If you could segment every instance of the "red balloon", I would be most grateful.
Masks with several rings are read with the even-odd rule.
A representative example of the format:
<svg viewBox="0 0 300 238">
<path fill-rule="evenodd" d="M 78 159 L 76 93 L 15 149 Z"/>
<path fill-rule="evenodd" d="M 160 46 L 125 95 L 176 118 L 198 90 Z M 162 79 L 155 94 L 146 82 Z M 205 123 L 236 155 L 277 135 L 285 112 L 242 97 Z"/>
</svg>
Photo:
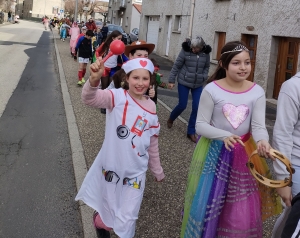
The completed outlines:
<svg viewBox="0 0 300 238">
<path fill-rule="evenodd" d="M 107 55 L 103 60 L 103 62 L 104 62 L 113 55 L 119 55 L 124 53 L 125 49 L 125 44 L 120 40 L 114 40 L 110 45 L 110 51 Z"/>
<path fill-rule="evenodd" d="M 110 45 L 110 51 L 115 55 L 119 55 L 124 53 L 125 49 L 125 44 L 120 40 L 114 40 Z"/>
</svg>

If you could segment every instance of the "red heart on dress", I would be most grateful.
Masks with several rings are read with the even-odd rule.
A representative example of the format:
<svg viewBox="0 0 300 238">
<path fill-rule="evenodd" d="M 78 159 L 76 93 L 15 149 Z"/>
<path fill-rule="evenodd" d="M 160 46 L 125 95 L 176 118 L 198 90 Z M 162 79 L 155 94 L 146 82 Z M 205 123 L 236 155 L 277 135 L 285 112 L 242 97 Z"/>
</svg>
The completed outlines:
<svg viewBox="0 0 300 238">
<path fill-rule="evenodd" d="M 147 65 L 147 61 L 140 60 L 140 64 L 142 67 L 146 67 Z"/>
</svg>

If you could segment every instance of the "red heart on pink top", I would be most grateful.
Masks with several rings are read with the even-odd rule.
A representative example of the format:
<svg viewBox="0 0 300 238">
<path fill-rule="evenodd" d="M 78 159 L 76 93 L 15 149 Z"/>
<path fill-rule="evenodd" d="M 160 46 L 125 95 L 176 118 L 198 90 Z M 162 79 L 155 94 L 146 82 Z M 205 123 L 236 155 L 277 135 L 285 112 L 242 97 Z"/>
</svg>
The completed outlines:
<svg viewBox="0 0 300 238">
<path fill-rule="evenodd" d="M 147 61 L 140 60 L 140 64 L 142 67 L 146 67 L 147 65 Z"/>
</svg>

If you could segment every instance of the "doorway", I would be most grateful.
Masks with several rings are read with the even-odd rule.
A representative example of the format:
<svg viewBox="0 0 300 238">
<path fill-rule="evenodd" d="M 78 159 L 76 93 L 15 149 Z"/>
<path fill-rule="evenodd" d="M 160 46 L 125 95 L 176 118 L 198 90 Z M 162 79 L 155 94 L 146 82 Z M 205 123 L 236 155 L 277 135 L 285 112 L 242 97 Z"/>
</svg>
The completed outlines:
<svg viewBox="0 0 300 238">
<path fill-rule="evenodd" d="M 166 45 L 166 50 L 165 55 L 168 56 L 169 52 L 170 44 L 170 40 L 172 28 L 172 16 L 167 16 L 166 18 L 168 30 L 167 29 Z"/>
<path fill-rule="evenodd" d="M 281 86 L 285 81 L 289 79 L 294 75 L 296 74 L 298 61 L 299 47 L 300 39 L 298 38 L 291 38 L 281 37 L 279 41 L 278 55 L 277 60 L 276 67 L 276 71 L 274 83 L 273 98 L 278 99 L 278 97 L 280 90 Z"/>
</svg>

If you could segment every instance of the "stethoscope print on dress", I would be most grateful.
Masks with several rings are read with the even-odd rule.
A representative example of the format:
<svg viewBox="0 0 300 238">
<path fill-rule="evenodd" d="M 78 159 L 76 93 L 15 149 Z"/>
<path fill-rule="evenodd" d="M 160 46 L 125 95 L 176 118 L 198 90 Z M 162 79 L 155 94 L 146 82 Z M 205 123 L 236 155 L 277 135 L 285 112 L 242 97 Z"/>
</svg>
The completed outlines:
<svg viewBox="0 0 300 238">
<path fill-rule="evenodd" d="M 136 147 L 134 142 L 135 138 L 140 138 L 142 135 L 144 131 L 149 130 L 145 128 L 148 122 L 145 118 L 148 112 L 144 111 L 142 116 L 138 115 L 133 124 L 132 128 L 130 130 L 126 124 L 126 118 L 128 106 L 129 103 L 127 99 L 124 107 L 122 121 L 122 125 L 119 125 L 116 130 L 117 135 L 119 139 L 124 139 L 128 138 L 131 133 L 129 132 L 132 132 L 134 134 L 131 140 L 132 147 L 135 151 Z M 146 150 L 149 148 L 147 148 L 141 153 L 142 152 L 137 152 L 138 157 L 142 157 L 146 155 Z M 126 90 L 125 93 L 126 95 Z"/>
</svg>

